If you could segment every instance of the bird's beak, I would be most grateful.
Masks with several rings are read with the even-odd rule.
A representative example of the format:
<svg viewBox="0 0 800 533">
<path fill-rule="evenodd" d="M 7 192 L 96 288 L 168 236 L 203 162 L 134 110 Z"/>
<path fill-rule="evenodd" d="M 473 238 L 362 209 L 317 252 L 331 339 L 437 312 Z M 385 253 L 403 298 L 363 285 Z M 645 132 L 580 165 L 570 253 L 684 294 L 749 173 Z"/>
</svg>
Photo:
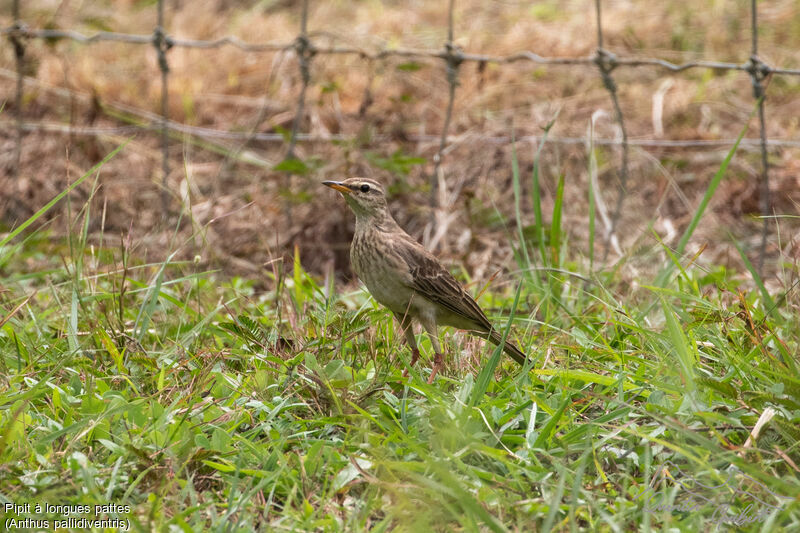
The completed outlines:
<svg viewBox="0 0 800 533">
<path fill-rule="evenodd" d="M 326 181 L 322 184 L 340 192 L 343 194 L 349 194 L 353 191 L 346 186 L 339 182 L 333 181 Z"/>
</svg>

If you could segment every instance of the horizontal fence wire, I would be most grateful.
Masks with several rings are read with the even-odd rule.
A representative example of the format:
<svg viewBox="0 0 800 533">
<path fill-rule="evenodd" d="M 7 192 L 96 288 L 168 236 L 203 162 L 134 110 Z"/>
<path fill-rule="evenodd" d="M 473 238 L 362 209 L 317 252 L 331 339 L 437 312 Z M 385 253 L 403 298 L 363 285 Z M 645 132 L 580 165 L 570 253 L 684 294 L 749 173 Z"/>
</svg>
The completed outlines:
<svg viewBox="0 0 800 533">
<path fill-rule="evenodd" d="M 160 132 L 160 125 L 131 125 L 114 127 L 76 126 L 62 123 L 36 121 L 38 122 L 23 122 L 22 129 L 26 132 L 43 132 L 67 135 L 97 137 L 119 135 L 129 135 L 144 131 Z M 286 138 L 283 134 L 262 132 L 252 133 L 224 130 L 187 125 L 179 122 L 167 121 L 167 127 L 170 131 L 209 140 L 252 141 L 285 144 Z M 644 148 L 665 148 L 726 149 L 737 143 L 735 138 L 720 139 L 680 140 L 641 138 L 628 138 L 627 145 Z M 469 133 L 447 135 L 446 144 L 459 144 L 469 141 L 484 142 L 488 144 L 505 145 L 513 143 L 528 144 L 538 144 L 544 137 L 535 135 L 511 136 Z M 297 133 L 297 141 L 311 143 L 340 142 L 355 142 L 359 137 L 355 135 L 339 134 L 315 134 Z M 587 137 L 555 136 L 551 134 L 546 137 L 548 144 L 581 145 L 587 144 Z M 438 144 L 441 139 L 441 135 L 425 134 L 409 134 L 405 136 L 411 142 L 421 144 Z M 766 144 L 769 149 L 790 148 L 800 148 L 800 140 L 767 139 Z M 738 148 L 756 151 L 760 150 L 761 142 L 760 138 L 743 138 Z M 591 142 L 596 145 L 607 146 L 621 146 L 624 142 L 618 138 L 594 137 Z M 370 137 L 377 143 L 385 142 L 395 138 L 391 135 L 378 133 Z M 15 121 L 0 120 L 0 127 L 12 129 L 15 125 Z"/>
<path fill-rule="evenodd" d="M 65 39 L 85 44 L 104 42 L 115 42 L 153 46 L 154 36 L 145 34 L 131 34 L 103 31 L 88 35 L 72 30 L 59 30 L 30 28 L 21 23 L 0 29 L 0 35 L 22 39 L 35 39 L 51 41 Z M 315 37 L 331 35 L 326 32 L 308 32 L 308 49 L 315 55 L 352 55 L 371 60 L 396 58 L 437 59 L 446 60 L 451 53 L 446 50 L 429 50 L 409 48 L 397 48 L 372 50 L 350 45 L 323 45 L 312 42 Z M 527 62 L 544 65 L 567 66 L 597 66 L 597 56 L 579 57 L 548 57 L 524 50 L 505 55 L 499 55 L 459 52 L 459 57 L 462 62 L 501 64 Z M 615 67 L 654 67 L 677 73 L 692 69 L 729 70 L 748 72 L 751 68 L 749 62 L 739 63 L 699 60 L 676 63 L 660 58 L 616 56 L 612 54 L 609 60 Z M 201 40 L 185 39 L 166 35 L 165 39 L 171 48 L 217 49 L 229 46 L 245 52 L 275 52 L 296 50 L 296 41 L 281 43 L 248 43 L 235 36 L 227 36 L 212 40 Z M 761 67 L 767 74 L 800 76 L 800 69 L 776 67 L 763 63 Z"/>
<path fill-rule="evenodd" d="M 673 73 L 697 69 L 747 72 L 751 79 L 759 117 L 759 139 L 744 138 L 740 146 L 761 151 L 760 208 L 764 221 L 758 265 L 763 268 L 771 207 L 769 195 L 769 180 L 767 150 L 771 147 L 800 147 L 800 141 L 767 139 L 765 114 L 766 82 L 771 76 L 800 76 L 800 69 L 771 66 L 758 57 L 757 0 L 751 0 L 751 56 L 743 63 L 697 60 L 675 63 L 660 58 L 616 55 L 603 48 L 603 37 L 601 0 L 594 0 L 597 28 L 597 47 L 592 55 L 584 57 L 550 57 L 524 50 L 505 55 L 490 55 L 464 51 L 453 44 L 455 0 L 449 0 L 447 38 L 442 50 L 405 48 L 369 49 L 351 45 L 321 44 L 315 40 L 336 37 L 324 31 L 308 31 L 309 0 L 303 0 L 301 7 L 301 27 L 297 38 L 290 42 L 249 43 L 234 35 L 211 40 L 188 39 L 169 35 L 164 19 L 165 0 L 157 0 L 157 25 L 151 35 L 103 31 L 90 34 L 68 29 L 31 28 L 23 23 L 19 0 L 12 0 L 13 25 L 0 30 L 13 46 L 16 64 L 15 141 L 12 175 L 18 175 L 24 131 L 39 131 L 77 135 L 123 134 L 139 130 L 160 131 L 165 212 L 168 198 L 167 180 L 169 172 L 169 132 L 174 132 L 206 138 L 267 142 L 285 142 L 283 135 L 256 132 L 244 133 L 189 126 L 169 120 L 167 104 L 169 71 L 167 54 L 173 48 L 204 49 L 234 48 L 246 53 L 293 52 L 298 58 L 302 82 L 286 157 L 293 158 L 296 142 L 348 140 L 352 137 L 340 135 L 308 135 L 299 131 L 305 104 L 305 95 L 311 81 L 310 61 L 317 56 L 353 55 L 370 62 L 394 58 L 443 60 L 449 89 L 448 103 L 441 134 L 437 136 L 411 136 L 419 142 L 438 142 L 434 173 L 431 177 L 432 195 L 443 178 L 441 164 L 447 145 L 464 141 L 464 135 L 452 135 L 448 132 L 455 100 L 459 66 L 465 62 L 503 65 L 526 62 L 539 65 L 591 67 L 597 69 L 612 101 L 614 118 L 622 133 L 622 139 L 592 139 L 595 145 L 621 146 L 621 167 L 618 196 L 613 219 L 605 233 L 606 254 L 622 209 L 628 178 L 628 150 L 629 146 L 713 148 L 732 146 L 735 139 L 700 140 L 638 139 L 628 137 L 616 84 L 612 74 L 616 69 L 650 67 Z M 25 122 L 22 110 L 26 42 L 34 39 L 49 41 L 68 40 L 87 45 L 108 42 L 153 46 L 156 50 L 161 77 L 161 116 L 134 108 L 134 115 L 148 119 L 152 124 L 111 128 L 77 127 L 43 122 L 33 123 Z M 548 142 L 571 144 L 586 144 L 586 138 L 548 137 Z M 478 135 L 482 141 L 501 143 L 512 142 L 509 137 Z M 518 137 L 513 142 L 539 142 L 539 136 Z"/>
</svg>

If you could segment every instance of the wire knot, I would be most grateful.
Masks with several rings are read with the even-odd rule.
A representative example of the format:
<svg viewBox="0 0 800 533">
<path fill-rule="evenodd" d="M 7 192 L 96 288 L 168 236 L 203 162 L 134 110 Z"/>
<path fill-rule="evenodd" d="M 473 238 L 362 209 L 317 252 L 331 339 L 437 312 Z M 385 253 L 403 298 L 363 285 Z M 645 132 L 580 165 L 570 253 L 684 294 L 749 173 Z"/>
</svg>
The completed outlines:
<svg viewBox="0 0 800 533">
<path fill-rule="evenodd" d="M 606 89 L 612 93 L 616 93 L 617 87 L 611 75 L 611 73 L 619 64 L 616 56 L 602 48 L 598 48 L 593 60 L 600 70 L 603 83 Z"/>
<path fill-rule="evenodd" d="M 752 55 L 745 65 L 745 70 L 750 74 L 753 87 L 754 98 L 759 99 L 765 95 L 765 91 L 763 83 L 769 76 L 772 72 L 772 68 L 768 64 L 763 61 L 756 55 Z"/>
<path fill-rule="evenodd" d="M 157 26 L 154 31 L 153 36 L 153 45 L 156 49 L 158 57 L 158 61 L 159 67 L 162 72 L 169 72 L 169 68 L 166 56 L 166 52 L 170 50 L 173 47 L 174 43 L 173 39 L 166 34 L 161 26 Z"/>
<path fill-rule="evenodd" d="M 316 54 L 317 50 L 306 35 L 299 35 L 294 42 L 293 47 L 299 59 L 301 75 L 304 84 L 308 84 L 310 81 L 310 69 L 309 65 L 311 60 Z"/>
<path fill-rule="evenodd" d="M 23 58 L 25 50 L 24 39 L 30 38 L 28 26 L 21 21 L 15 21 L 9 29 L 8 38 L 14 49 L 15 56 L 18 58 Z"/>
<path fill-rule="evenodd" d="M 22 21 L 18 20 L 13 22 L 13 23 L 7 30 L 9 37 L 14 38 L 29 38 L 29 28 L 27 24 Z"/>
<path fill-rule="evenodd" d="M 448 83 L 452 86 L 457 85 L 458 70 L 461 64 L 464 60 L 464 54 L 462 48 L 450 42 L 445 44 L 445 49 L 444 58 L 446 63 Z"/>
<path fill-rule="evenodd" d="M 616 55 L 602 48 L 598 48 L 594 57 L 593 60 L 603 73 L 611 73 L 619 64 L 618 60 Z"/>
<path fill-rule="evenodd" d="M 294 40 L 293 47 L 299 57 L 305 57 L 307 60 L 314 52 L 313 47 L 310 40 L 307 35 L 300 35 Z"/>
</svg>

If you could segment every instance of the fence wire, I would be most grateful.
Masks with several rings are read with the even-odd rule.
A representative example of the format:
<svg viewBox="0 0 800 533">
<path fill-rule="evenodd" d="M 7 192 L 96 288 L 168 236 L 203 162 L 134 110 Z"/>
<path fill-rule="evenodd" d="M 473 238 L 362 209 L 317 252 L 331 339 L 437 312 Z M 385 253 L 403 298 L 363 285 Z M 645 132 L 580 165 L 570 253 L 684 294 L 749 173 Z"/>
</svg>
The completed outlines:
<svg viewBox="0 0 800 533">
<path fill-rule="evenodd" d="M 764 259 L 768 234 L 768 227 L 771 208 L 768 167 L 766 130 L 764 102 L 765 96 L 764 82 L 770 74 L 769 69 L 758 57 L 758 25 L 756 0 L 751 1 L 751 31 L 752 45 L 750 61 L 748 63 L 748 72 L 751 77 L 754 98 L 757 100 L 759 121 L 759 133 L 761 144 L 761 170 L 759 199 L 762 222 L 762 234 L 759 252 L 758 269 L 759 275 L 763 275 Z"/>
<path fill-rule="evenodd" d="M 616 69 L 650 67 L 677 74 L 691 69 L 704 69 L 746 72 L 750 76 L 759 117 L 759 140 L 744 139 L 742 147 L 757 147 L 761 155 L 759 202 L 763 222 L 758 262 L 759 271 L 763 270 L 771 211 L 768 154 L 769 146 L 800 147 L 800 141 L 776 141 L 766 138 L 766 82 L 773 76 L 800 76 L 800 69 L 770 66 L 758 56 L 758 23 L 757 0 L 751 0 L 751 55 L 747 62 L 739 63 L 699 60 L 675 63 L 660 58 L 616 56 L 604 48 L 601 0 L 595 0 L 597 47 L 590 57 L 547 57 L 525 49 L 505 56 L 465 52 L 454 44 L 454 22 L 455 0 L 449 0 L 447 37 L 442 50 L 399 48 L 372 50 L 351 45 L 319 44 L 314 40 L 327 34 L 308 31 L 309 0 L 303 0 L 301 7 L 301 25 L 299 35 L 291 42 L 250 43 L 231 35 L 212 40 L 197 40 L 172 36 L 167 32 L 164 13 L 166 0 L 157 1 L 157 24 L 151 35 L 145 35 L 102 31 L 89 35 L 73 30 L 30 28 L 24 23 L 19 0 L 12 0 L 13 25 L 0 30 L 13 46 L 16 72 L 15 141 L 11 175 L 18 176 L 25 131 L 46 131 L 85 135 L 128 132 L 130 128 L 86 128 L 44 123 L 28 123 L 24 122 L 23 103 L 26 42 L 32 40 L 68 40 L 85 44 L 108 42 L 153 46 L 156 50 L 161 78 L 160 116 L 155 117 L 143 110 L 136 110 L 139 116 L 147 116 L 157 127 L 136 126 L 137 129 L 157 129 L 160 134 L 164 214 L 168 213 L 170 193 L 168 189 L 170 130 L 203 137 L 281 142 L 284 137 L 276 134 L 230 132 L 190 126 L 170 121 L 168 116 L 169 68 L 167 53 L 171 48 L 217 49 L 229 46 L 247 53 L 276 52 L 293 52 L 298 59 L 301 83 L 286 154 L 287 159 L 295 158 L 295 146 L 299 141 L 332 140 L 345 136 L 312 136 L 300 132 L 307 90 L 311 82 L 311 61 L 315 56 L 354 55 L 372 64 L 377 61 L 393 58 L 442 60 L 448 85 L 448 102 L 434 160 L 435 166 L 431 179 L 432 205 L 437 206 L 436 192 L 443 179 L 442 162 L 448 143 L 455 141 L 449 132 L 458 83 L 459 66 L 465 62 L 504 65 L 523 62 L 554 66 L 583 66 L 597 69 L 611 100 L 616 122 L 621 132 L 621 139 L 594 139 L 594 144 L 620 145 L 620 169 L 618 195 L 611 225 L 606 231 L 604 257 L 614 234 L 623 206 L 629 174 L 629 146 L 670 147 L 715 147 L 732 145 L 734 140 L 700 141 L 684 141 L 629 139 L 613 73 Z M 547 142 L 586 143 L 584 138 L 549 138 Z M 507 137 L 482 137 L 495 142 L 508 142 Z M 368 84 L 365 93 L 365 104 L 371 96 Z M 536 136 L 515 140 L 536 142 Z"/>
<path fill-rule="evenodd" d="M 167 60 L 166 53 L 172 46 L 166 35 L 164 20 L 164 6 L 165 0 L 158 0 L 157 9 L 157 25 L 154 31 L 152 43 L 156 50 L 161 78 L 161 117 L 160 124 L 162 160 L 162 215 L 164 219 L 168 218 L 170 210 L 170 196 L 168 188 L 169 164 L 169 132 L 167 127 L 168 115 L 168 89 L 169 67 Z"/>
</svg>

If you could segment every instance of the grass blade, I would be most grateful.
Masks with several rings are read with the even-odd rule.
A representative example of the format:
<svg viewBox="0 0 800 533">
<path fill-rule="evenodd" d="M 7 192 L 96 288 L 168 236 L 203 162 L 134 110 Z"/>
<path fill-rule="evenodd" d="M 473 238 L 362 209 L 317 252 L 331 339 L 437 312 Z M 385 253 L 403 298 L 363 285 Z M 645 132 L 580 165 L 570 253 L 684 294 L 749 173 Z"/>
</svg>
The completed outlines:
<svg viewBox="0 0 800 533">
<path fill-rule="evenodd" d="M 503 333 L 501 342 L 493 351 L 492 355 L 487 363 L 482 369 L 477 379 L 470 398 L 470 406 L 476 406 L 484 395 L 493 376 L 496 368 L 503 354 L 503 345 L 509 334 L 516 310 L 519 304 L 522 285 L 520 282 L 517 286 L 514 300 Z"/>
<path fill-rule="evenodd" d="M 535 229 L 537 237 L 537 242 L 542 260 L 546 265 L 547 259 L 545 245 L 545 231 L 542 212 L 540 178 L 540 165 L 542 149 L 547 139 L 550 130 L 555 123 L 555 119 L 544 128 L 544 133 L 541 141 L 539 144 L 534 161 L 532 176 L 533 185 L 532 189 L 534 214 L 535 218 Z"/>
<path fill-rule="evenodd" d="M 528 250 L 527 242 L 524 234 L 521 207 L 521 193 L 520 178 L 518 160 L 516 147 L 516 143 L 512 139 L 512 168 L 513 188 L 515 204 L 515 215 L 518 233 L 519 245 L 524 263 L 522 269 L 530 273 L 531 261 Z"/>
<path fill-rule="evenodd" d="M 565 178 L 563 174 L 559 177 L 551 225 L 550 240 L 552 256 L 551 262 L 551 266 L 555 268 L 560 268 L 561 244 L 562 233 L 561 230 L 561 223 L 563 206 Z"/>
<path fill-rule="evenodd" d="M 668 339 L 669 338 L 677 356 L 679 365 L 684 383 L 689 392 L 694 392 L 695 388 L 694 371 L 695 362 L 693 354 L 685 335 L 677 321 L 674 312 L 668 305 L 666 301 L 662 300 L 662 307 L 666 322 Z"/>
</svg>

